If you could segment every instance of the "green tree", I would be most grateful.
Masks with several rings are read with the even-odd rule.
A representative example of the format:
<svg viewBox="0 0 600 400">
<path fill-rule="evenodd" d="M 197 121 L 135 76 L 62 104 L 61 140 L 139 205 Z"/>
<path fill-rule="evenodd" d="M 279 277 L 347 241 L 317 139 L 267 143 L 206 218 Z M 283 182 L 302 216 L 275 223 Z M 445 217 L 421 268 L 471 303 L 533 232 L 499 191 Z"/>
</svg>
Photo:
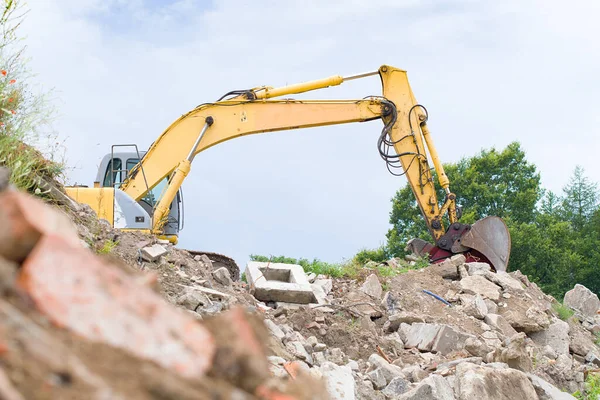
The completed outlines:
<svg viewBox="0 0 600 400">
<path fill-rule="evenodd" d="M 515 223 L 526 223 L 534 220 L 536 205 L 542 194 L 540 183 L 540 176 L 534 164 L 527 161 L 525 153 L 518 142 L 513 142 L 500 152 L 495 149 L 483 150 L 474 156 L 461 159 L 457 164 L 445 164 L 444 168 L 450 180 L 450 188 L 457 196 L 457 202 L 463 209 L 462 223 L 472 223 L 484 217 L 493 215 L 510 220 Z M 392 210 L 390 214 L 390 223 L 392 227 L 387 234 L 387 248 L 390 255 L 401 255 L 404 251 L 405 244 L 411 237 L 419 237 L 430 241 L 431 239 L 409 184 L 397 191 L 392 201 Z M 437 196 L 440 203 L 446 198 L 440 189 Z"/>
<path fill-rule="evenodd" d="M 568 183 L 563 190 L 565 195 L 562 206 L 564 214 L 564 218 L 572 223 L 576 229 L 582 229 L 585 224 L 596 210 L 598 206 L 598 183 L 590 182 L 589 178 L 584 175 L 584 169 L 577 165 Z"/>
</svg>

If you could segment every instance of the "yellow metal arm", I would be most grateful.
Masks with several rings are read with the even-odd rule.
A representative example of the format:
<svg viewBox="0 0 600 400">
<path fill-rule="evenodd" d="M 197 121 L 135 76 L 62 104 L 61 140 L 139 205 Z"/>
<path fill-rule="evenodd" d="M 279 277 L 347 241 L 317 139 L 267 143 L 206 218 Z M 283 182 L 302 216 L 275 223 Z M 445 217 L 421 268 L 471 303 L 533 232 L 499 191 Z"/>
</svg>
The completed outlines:
<svg viewBox="0 0 600 400">
<path fill-rule="evenodd" d="M 377 72 L 345 78 L 338 76 L 280 88 L 257 88 L 231 99 L 202 105 L 182 116 L 167 128 L 151 147 L 142 160 L 131 172 L 121 188 L 137 201 L 166 177 L 170 177 L 169 183 L 155 210 L 153 221 L 155 233 L 159 233 L 166 220 L 170 205 L 190 169 L 194 155 L 224 141 L 251 134 L 382 119 L 385 129 L 380 137 L 380 152 L 386 161 L 397 161 L 406 175 L 432 235 L 436 239 L 443 235 L 444 230 L 440 212 L 453 211 L 453 201 L 440 210 L 426 153 L 428 149 L 439 173 L 441 186 L 449 192 L 449 182 L 443 170 L 425 124 L 426 116 L 416 101 L 409 84 L 406 71 L 383 65 Z M 285 95 L 305 92 L 340 84 L 345 80 L 354 79 L 379 73 L 383 86 L 383 97 L 372 97 L 360 100 L 315 100 L 273 99 Z M 381 148 L 389 147 L 396 152 L 386 157 Z M 139 173 L 143 167 L 144 174 Z"/>
<path fill-rule="evenodd" d="M 207 118 L 211 116 L 215 123 L 209 128 L 193 151 L 194 155 L 215 145 L 237 137 L 258 133 L 364 121 L 381 118 L 381 101 L 377 99 L 354 101 L 281 101 L 277 100 L 249 101 L 226 101 L 202 106 L 182 117 L 170 126 L 152 146 L 139 165 L 143 169 L 146 181 L 138 168 L 132 171 L 130 178 L 123 184 L 123 190 L 136 200 L 140 199 L 147 193 L 146 180 L 150 189 L 172 173 L 176 172 L 171 178 L 167 189 L 161 198 L 154 216 L 155 230 L 159 230 L 164 222 L 169 207 L 190 168 L 191 161 L 187 158 L 205 124 Z"/>
</svg>

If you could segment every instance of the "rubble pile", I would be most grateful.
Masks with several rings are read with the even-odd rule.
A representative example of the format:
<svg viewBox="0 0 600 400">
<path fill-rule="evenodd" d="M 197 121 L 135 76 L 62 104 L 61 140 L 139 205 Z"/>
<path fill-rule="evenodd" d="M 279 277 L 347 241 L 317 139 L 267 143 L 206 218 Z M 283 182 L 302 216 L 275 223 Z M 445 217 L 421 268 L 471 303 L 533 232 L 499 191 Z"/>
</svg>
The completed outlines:
<svg viewBox="0 0 600 400">
<path fill-rule="evenodd" d="M 424 268 L 383 277 L 374 263 L 367 264 L 355 279 L 303 273 L 300 266 L 251 262 L 246 267 L 247 284 L 205 255 L 196 255 L 144 234 L 115 231 L 104 221 L 98 220 L 90 208 L 70 201 L 57 189 L 54 195 L 57 208 L 5 187 L 0 181 L 0 222 L 4 228 L 0 238 L 0 398 L 202 399 L 215 398 L 291 400 L 296 399 L 540 399 L 573 399 L 572 393 L 585 390 L 584 379 L 600 367 L 600 348 L 595 344 L 600 331 L 599 298 L 580 284 L 566 294 L 563 303 L 575 314 L 562 320 L 556 310 L 557 302 L 519 272 L 492 272 L 487 263 L 467 263 L 462 255 Z"/>
</svg>

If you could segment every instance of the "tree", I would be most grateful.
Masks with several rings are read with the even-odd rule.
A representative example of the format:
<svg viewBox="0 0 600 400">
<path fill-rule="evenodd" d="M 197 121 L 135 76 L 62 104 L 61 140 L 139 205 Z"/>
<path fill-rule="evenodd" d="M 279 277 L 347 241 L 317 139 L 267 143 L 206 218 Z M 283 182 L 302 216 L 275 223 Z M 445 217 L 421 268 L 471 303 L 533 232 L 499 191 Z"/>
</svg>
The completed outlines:
<svg viewBox="0 0 600 400">
<path fill-rule="evenodd" d="M 578 230 L 582 228 L 592 215 L 598 206 L 598 187 L 597 183 L 590 182 L 588 178 L 584 175 L 584 169 L 577 165 L 570 180 L 563 190 L 565 195 L 562 206 L 565 219 L 569 221 L 573 224 L 574 228 Z"/>
<path fill-rule="evenodd" d="M 513 142 L 500 152 L 495 149 L 485 150 L 470 158 L 464 158 L 455 164 L 445 164 L 444 169 L 450 180 L 450 188 L 457 196 L 457 203 L 463 207 L 461 222 L 472 223 L 484 217 L 493 215 L 508 219 L 514 223 L 526 223 L 534 220 L 536 204 L 541 197 L 540 176 L 535 166 L 526 160 L 525 153 L 518 142 Z M 387 247 L 390 255 L 401 255 L 407 241 L 414 236 L 431 240 L 409 184 L 397 191 L 392 201 L 392 210 L 390 214 L 390 223 L 392 227 L 386 235 L 388 240 Z M 445 197 L 440 189 L 437 197 L 441 204 Z"/>
</svg>

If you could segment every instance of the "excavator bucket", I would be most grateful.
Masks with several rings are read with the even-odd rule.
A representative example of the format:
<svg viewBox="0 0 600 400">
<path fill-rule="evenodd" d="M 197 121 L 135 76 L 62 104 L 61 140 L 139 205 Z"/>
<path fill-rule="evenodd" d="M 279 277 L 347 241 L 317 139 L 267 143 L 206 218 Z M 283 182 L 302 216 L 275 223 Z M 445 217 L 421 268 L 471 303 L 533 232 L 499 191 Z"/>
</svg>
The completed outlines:
<svg viewBox="0 0 600 400">
<path fill-rule="evenodd" d="M 507 271 L 511 248 L 511 240 L 509 231 L 504 221 L 498 217 L 491 216 L 482 219 L 472 224 L 470 229 L 459 239 L 457 240 L 461 245 L 483 255 L 489 262 L 492 267 L 497 271 Z M 471 252 L 471 250 L 466 251 Z"/>
<path fill-rule="evenodd" d="M 509 231 L 504 221 L 498 217 L 490 216 L 482 219 L 471 225 L 457 224 L 455 228 L 449 228 L 456 230 L 457 234 L 446 236 L 453 241 L 451 248 L 447 246 L 443 248 L 431 244 L 418 238 L 408 241 L 407 250 L 418 256 L 428 255 L 431 262 L 438 263 L 458 253 L 464 254 L 468 262 L 478 261 L 488 263 L 496 271 L 507 271 L 511 249 L 511 240 Z"/>
</svg>

